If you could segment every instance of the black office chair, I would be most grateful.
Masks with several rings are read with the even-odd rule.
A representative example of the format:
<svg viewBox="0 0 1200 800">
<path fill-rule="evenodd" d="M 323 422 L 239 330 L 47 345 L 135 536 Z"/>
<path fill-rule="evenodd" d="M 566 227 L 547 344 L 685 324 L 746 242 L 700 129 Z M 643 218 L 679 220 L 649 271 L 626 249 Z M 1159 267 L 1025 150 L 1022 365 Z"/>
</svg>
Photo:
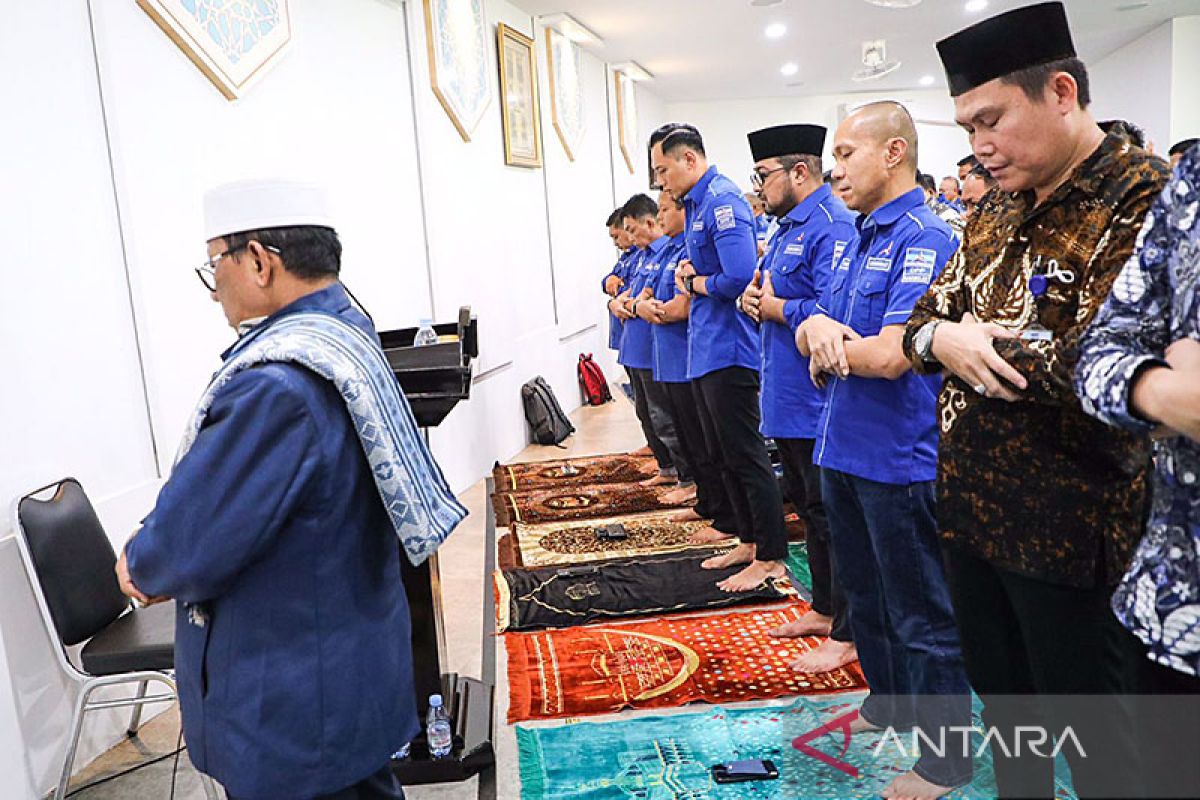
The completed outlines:
<svg viewBox="0 0 1200 800">
<path fill-rule="evenodd" d="M 19 498 L 13 506 L 19 550 L 49 636 L 63 645 L 55 649 L 58 662 L 66 677 L 78 685 L 70 738 L 54 800 L 65 798 L 85 714 L 92 710 L 133 706 L 129 736 L 137 734 L 144 704 L 176 700 L 176 686 L 173 678 L 174 602 L 136 609 L 121 592 L 114 571 L 117 559 L 112 546 L 79 481 L 69 477 Z M 135 682 L 138 686 L 135 697 L 90 701 L 94 691 L 102 687 Z M 73 665 L 66 648 L 86 641 L 79 655 L 80 667 Z M 147 696 L 147 686 L 152 680 L 168 686 L 168 692 Z M 217 796 L 210 780 L 205 780 L 205 789 L 211 798 Z"/>
</svg>

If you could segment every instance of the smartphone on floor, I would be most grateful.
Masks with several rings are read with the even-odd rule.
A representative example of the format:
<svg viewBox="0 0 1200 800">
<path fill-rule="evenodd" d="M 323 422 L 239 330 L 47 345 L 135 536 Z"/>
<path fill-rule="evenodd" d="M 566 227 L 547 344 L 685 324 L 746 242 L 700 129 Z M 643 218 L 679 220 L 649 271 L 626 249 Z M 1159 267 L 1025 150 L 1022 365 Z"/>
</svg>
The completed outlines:
<svg viewBox="0 0 1200 800">
<path fill-rule="evenodd" d="M 778 779 L 779 772 L 774 763 L 768 760 L 748 759 L 713 765 L 711 771 L 714 781 L 719 784 Z"/>
</svg>

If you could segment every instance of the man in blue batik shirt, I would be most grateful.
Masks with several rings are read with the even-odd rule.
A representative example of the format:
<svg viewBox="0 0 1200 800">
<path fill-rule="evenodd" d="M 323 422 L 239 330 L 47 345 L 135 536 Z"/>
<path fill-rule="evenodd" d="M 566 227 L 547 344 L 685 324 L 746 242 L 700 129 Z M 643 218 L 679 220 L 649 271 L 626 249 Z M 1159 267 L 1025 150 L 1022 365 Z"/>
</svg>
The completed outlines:
<svg viewBox="0 0 1200 800">
<path fill-rule="evenodd" d="M 759 346 L 753 323 L 736 309 L 735 302 L 753 279 L 756 265 L 756 235 L 751 211 L 737 186 L 708 165 L 700 132 L 690 125 L 668 125 L 656 130 L 649 141 L 655 181 L 685 204 L 688 260 L 677 268 L 677 284 L 692 296 L 689 324 L 689 371 L 710 451 L 717 456 L 737 522 L 740 544 L 727 554 L 705 561 L 704 568 L 717 569 L 744 563 L 747 567 L 719 584 L 727 591 L 749 591 L 769 577 L 784 576 L 787 545 L 780 492 L 759 427 L 758 388 Z"/>
<path fill-rule="evenodd" d="M 176 600 L 175 669 L 188 754 L 198 770 L 220 780 L 231 798 L 403 798 L 390 768 L 390 756 L 418 733 L 409 611 L 402 579 L 397 534 L 414 560 L 410 536 L 451 528 L 465 515 L 424 446 L 367 317 L 353 306 L 338 279 L 341 251 L 321 188 L 292 181 L 250 181 L 217 188 L 204 198 L 209 259 L 196 271 L 240 338 L 226 353 L 188 428 L 179 457 L 150 514 L 124 548 L 116 570 L 123 592 L 145 603 L 169 597 Z M 374 428 L 369 434 L 356 422 L 365 418 Z"/>
<path fill-rule="evenodd" d="M 1194 633 L 1200 628 L 1200 292 L 1200 147 L 1193 146 L 1182 158 L 1168 186 L 1147 215 L 1136 251 L 1115 283 L 1107 301 L 1080 342 L 1075 385 L 1085 411 L 1116 427 L 1157 434 L 1152 506 L 1146 532 L 1111 603 L 1118 619 L 1146 645 L 1148 655 L 1139 665 L 1138 685 L 1143 693 L 1165 697 L 1160 705 L 1148 703 L 1142 710 L 1139 740 L 1152 744 L 1141 749 L 1148 796 L 1200 796 L 1200 766 L 1195 757 L 1200 739 L 1200 722 L 1193 700 L 1173 701 L 1169 695 L 1200 695 L 1200 653 Z"/>
<path fill-rule="evenodd" d="M 950 228 L 930 211 L 916 182 L 917 144 L 915 125 L 904 106 L 885 101 L 864 106 L 841 123 L 835 136 L 833 173 L 849 208 L 860 212 L 857 238 L 848 245 L 816 310 L 797 330 L 797 346 L 808 356 L 814 382 L 828 384 L 828 395 L 818 427 L 815 460 L 820 467 L 835 561 L 849 602 L 851 630 L 871 693 L 863 703 L 856 729 L 918 727 L 935 741 L 945 727 L 970 725 L 970 698 L 957 631 L 941 563 L 934 509 L 937 444 L 936 397 L 940 379 L 915 375 L 902 349 L 903 328 L 914 306 L 957 248 Z M 936 797 L 971 780 L 972 766 L 969 755 L 950 747 L 943 753 L 923 752 L 912 771 L 899 776 L 883 794 L 887 797 Z"/>
<path fill-rule="evenodd" d="M 834 574 L 826 515 L 822 504 L 819 469 L 812 463 L 817 426 L 826 395 L 809 377 L 809 361 L 796 350 L 795 330 L 811 315 L 849 241 L 855 237 L 854 216 L 824 182 L 821 158 L 827 129 L 813 125 L 783 125 L 752 132 L 748 137 L 755 164 L 752 179 L 768 212 L 779 220 L 778 231 L 769 243 L 760 266 L 761 277 L 749 286 L 741 299 L 742 310 L 760 325 L 762 353 L 762 434 L 776 441 L 793 503 L 804 519 L 812 579 L 812 610 L 772 633 L 788 637 L 814 635 L 830 637 L 818 649 L 807 651 L 790 665 L 799 672 L 823 673 L 852 662 L 857 658 L 850 631 L 845 596 Z"/>
</svg>

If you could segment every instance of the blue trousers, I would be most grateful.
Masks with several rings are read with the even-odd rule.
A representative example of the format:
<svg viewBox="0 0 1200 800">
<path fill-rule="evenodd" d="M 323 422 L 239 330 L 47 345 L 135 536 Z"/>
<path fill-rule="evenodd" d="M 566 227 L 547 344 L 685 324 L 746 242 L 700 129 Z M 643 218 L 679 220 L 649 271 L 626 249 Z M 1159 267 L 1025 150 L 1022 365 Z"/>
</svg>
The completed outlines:
<svg viewBox="0 0 1200 800">
<path fill-rule="evenodd" d="M 312 800 L 404 800 L 405 795 L 401 786 L 388 764 L 375 773 L 352 785 L 333 793 L 320 796 Z M 227 796 L 229 800 L 237 800 L 231 796 Z"/>
<path fill-rule="evenodd" d="M 828 520 L 837 578 L 847 597 L 852 635 L 871 692 L 859 713 L 870 725 L 902 731 L 917 727 L 930 741 L 947 743 L 941 755 L 924 747 L 913 771 L 935 785 L 955 787 L 970 781 L 973 764 L 960 736 L 950 729 L 970 726 L 970 691 L 962 659 L 960 643 L 942 565 L 934 512 L 934 487 L 932 482 L 897 485 L 880 483 L 833 470 L 822 469 L 822 496 Z"/>
</svg>

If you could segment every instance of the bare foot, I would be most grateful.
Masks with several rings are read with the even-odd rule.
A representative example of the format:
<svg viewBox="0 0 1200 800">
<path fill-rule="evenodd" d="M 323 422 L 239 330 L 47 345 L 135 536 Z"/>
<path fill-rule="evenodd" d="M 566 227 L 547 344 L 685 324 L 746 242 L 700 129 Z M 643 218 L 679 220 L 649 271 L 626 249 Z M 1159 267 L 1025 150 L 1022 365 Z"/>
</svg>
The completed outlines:
<svg viewBox="0 0 1200 800">
<path fill-rule="evenodd" d="M 810 609 L 798 619 L 778 627 L 769 632 L 769 636 L 779 638 L 794 638 L 813 635 L 818 636 L 828 636 L 832 627 L 832 618 Z"/>
<path fill-rule="evenodd" d="M 867 721 L 860 713 L 855 719 L 850 722 L 849 727 L 851 734 L 873 732 L 881 730 L 881 728 Z"/>
<path fill-rule="evenodd" d="M 649 446 L 645 446 L 630 453 L 631 456 L 638 457 L 644 457 L 653 455 L 653 452 Z"/>
<path fill-rule="evenodd" d="M 659 473 L 648 479 L 641 481 L 641 485 L 650 487 L 657 486 L 673 485 L 677 483 L 677 479 L 672 475 L 666 475 Z"/>
<path fill-rule="evenodd" d="M 887 800 L 935 800 L 953 791 L 955 787 L 945 787 L 934 784 L 922 778 L 911 770 L 895 778 L 892 782 L 881 794 Z"/>
<path fill-rule="evenodd" d="M 680 487 L 668 493 L 663 496 L 663 501 L 672 504 L 678 504 L 688 502 L 696 498 L 696 489 L 694 485 L 686 487 Z"/>
<path fill-rule="evenodd" d="M 722 569 L 743 564 L 753 563 L 756 545 L 743 543 L 728 552 L 721 555 L 712 557 L 702 562 L 702 568 L 711 570 Z"/>
<path fill-rule="evenodd" d="M 697 531 L 690 536 L 688 540 L 690 544 L 710 544 L 726 542 L 734 538 L 734 534 L 728 534 L 720 531 L 710 526 Z"/>
<path fill-rule="evenodd" d="M 705 519 L 692 508 L 687 508 L 670 515 L 669 519 L 674 522 L 685 522 L 702 521 Z"/>
<path fill-rule="evenodd" d="M 789 665 L 793 670 L 799 673 L 810 674 L 829 672 L 854 662 L 858 657 L 855 645 L 851 642 L 844 642 L 828 639 L 818 647 L 800 656 Z"/>
<path fill-rule="evenodd" d="M 786 576 L 786 570 L 782 562 L 774 561 L 762 561 L 754 560 L 743 570 L 719 583 L 718 588 L 729 593 L 751 591 L 759 587 L 769 578 L 774 577 L 778 578 Z"/>
</svg>

